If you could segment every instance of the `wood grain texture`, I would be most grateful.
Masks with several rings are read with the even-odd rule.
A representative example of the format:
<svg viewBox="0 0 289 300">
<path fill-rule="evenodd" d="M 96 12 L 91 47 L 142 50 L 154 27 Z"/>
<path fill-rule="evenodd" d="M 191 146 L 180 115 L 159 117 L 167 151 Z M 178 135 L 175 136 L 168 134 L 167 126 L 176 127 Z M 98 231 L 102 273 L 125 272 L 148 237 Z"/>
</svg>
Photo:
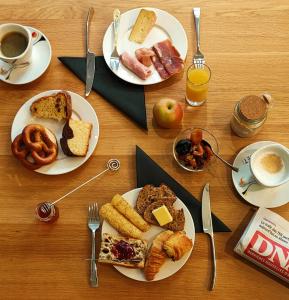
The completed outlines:
<svg viewBox="0 0 289 300">
<path fill-rule="evenodd" d="M 70 174 L 49 177 L 25 170 L 12 156 L 10 150 L 10 132 L 13 119 L 20 106 L 32 96 L 43 91 L 53 89 L 65 89 L 84 95 L 84 85 L 57 60 L 57 56 L 84 56 L 84 22 L 88 7 L 93 6 L 95 10 L 92 26 L 91 48 L 100 56 L 103 35 L 111 21 L 113 8 L 119 7 L 122 12 L 135 7 L 152 6 L 165 10 L 177 17 L 185 28 L 189 42 L 189 48 L 186 67 L 190 64 L 195 42 L 191 11 L 193 6 L 200 6 L 202 10 L 201 23 L 201 47 L 212 70 L 212 76 L 208 102 L 200 108 L 185 107 L 183 127 L 200 126 L 211 130 L 220 142 L 220 152 L 225 159 L 233 160 L 238 151 L 252 142 L 264 140 L 274 140 L 289 147 L 288 130 L 289 87 L 288 83 L 289 57 L 289 0 L 197 1 L 182 0 L 132 1 L 101 0 L 97 1 L 57 0 L 53 1 L 35 0 L 1 0 L 0 23 L 17 22 L 38 28 L 44 32 L 51 41 L 53 52 L 52 62 L 46 73 L 33 83 L 17 87 L 0 82 L 0 144 L 0 299 L 217 299 L 288 299 L 288 288 L 278 280 L 236 256 L 233 249 L 255 209 L 238 197 L 232 185 L 230 171 L 217 161 L 208 173 L 189 174 L 177 167 L 172 159 L 172 143 L 177 131 L 160 130 L 152 123 L 152 106 L 164 95 L 184 102 L 185 76 L 178 76 L 160 84 L 146 88 L 146 103 L 149 129 L 146 133 L 94 92 L 88 98 L 97 113 L 100 123 L 100 139 L 94 154 L 86 164 Z M 219 233 L 215 235 L 217 254 L 217 278 L 215 291 L 208 292 L 211 263 L 208 238 L 203 234 L 197 234 L 193 253 L 187 264 L 175 275 L 163 281 L 149 284 L 133 281 L 121 275 L 111 266 L 99 265 L 100 286 L 96 289 L 90 288 L 88 280 L 90 247 L 90 237 L 86 222 L 88 203 L 96 201 L 100 204 L 109 201 L 115 193 L 124 193 L 136 186 L 135 162 L 135 147 L 136 143 L 162 167 L 195 196 L 199 198 L 204 184 L 210 181 L 211 189 L 212 210 L 232 229 L 232 233 Z M 230 131 L 229 122 L 235 102 L 243 95 L 270 91 L 276 102 L 263 129 L 257 136 L 250 138 L 239 138 Z M 42 200 L 54 200 L 100 171 L 109 157 L 118 157 L 122 164 L 119 173 L 103 177 L 70 196 L 65 203 L 59 205 L 61 217 L 55 225 L 38 224 L 33 215 L 35 205 Z M 272 210 L 289 220 L 289 204 Z"/>
</svg>

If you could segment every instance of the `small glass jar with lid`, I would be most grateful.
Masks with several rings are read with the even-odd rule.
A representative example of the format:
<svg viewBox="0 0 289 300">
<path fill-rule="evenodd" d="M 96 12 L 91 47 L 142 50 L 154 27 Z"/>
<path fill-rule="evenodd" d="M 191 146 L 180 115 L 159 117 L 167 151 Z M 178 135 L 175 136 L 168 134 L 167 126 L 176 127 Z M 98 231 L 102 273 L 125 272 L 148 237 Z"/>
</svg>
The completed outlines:
<svg viewBox="0 0 289 300">
<path fill-rule="evenodd" d="M 272 103 L 272 99 L 270 94 L 265 93 L 259 96 L 253 95 L 249 95 L 242 98 L 236 103 L 230 124 L 231 124 L 231 127 L 235 134 L 241 137 L 249 137 L 253 136 L 258 133 L 261 129 L 267 118 L 267 114 L 270 107 Z"/>
</svg>

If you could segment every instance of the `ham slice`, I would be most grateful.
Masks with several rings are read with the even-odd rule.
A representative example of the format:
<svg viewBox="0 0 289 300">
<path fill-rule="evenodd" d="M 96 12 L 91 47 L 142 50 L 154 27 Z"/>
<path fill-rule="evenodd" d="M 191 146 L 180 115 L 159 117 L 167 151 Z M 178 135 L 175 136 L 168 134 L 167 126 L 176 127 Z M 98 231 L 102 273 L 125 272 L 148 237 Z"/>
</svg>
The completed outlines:
<svg viewBox="0 0 289 300">
<path fill-rule="evenodd" d="M 184 63 L 180 56 L 180 55 L 176 48 L 174 47 L 169 39 L 167 39 L 161 42 L 160 42 L 153 45 L 153 49 L 158 57 L 161 63 L 169 74 L 171 76 L 182 71 L 184 67 Z M 161 74 L 159 75 L 163 78 Z"/>
<path fill-rule="evenodd" d="M 166 70 L 164 66 L 159 59 L 157 55 L 155 55 L 151 57 L 151 59 L 153 63 L 155 68 L 159 74 L 162 79 L 166 79 L 170 77 L 171 76 Z"/>
<path fill-rule="evenodd" d="M 136 57 L 132 56 L 127 52 L 123 52 L 120 56 L 120 59 L 123 65 L 134 73 L 140 78 L 143 80 L 147 79 L 151 74 L 152 72 L 149 68 L 144 65 L 137 60 Z"/>
<path fill-rule="evenodd" d="M 139 62 L 148 67 L 150 67 L 152 65 L 151 56 L 154 56 L 155 54 L 155 53 L 152 49 L 148 48 L 140 48 L 135 51 L 136 58 L 137 58 Z"/>
</svg>

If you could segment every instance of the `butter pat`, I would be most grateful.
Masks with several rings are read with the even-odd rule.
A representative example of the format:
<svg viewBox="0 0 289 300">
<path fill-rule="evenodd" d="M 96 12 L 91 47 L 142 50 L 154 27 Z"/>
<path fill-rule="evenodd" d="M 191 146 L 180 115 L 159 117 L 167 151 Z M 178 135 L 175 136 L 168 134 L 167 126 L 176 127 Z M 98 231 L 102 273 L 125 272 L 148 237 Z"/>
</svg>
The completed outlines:
<svg viewBox="0 0 289 300">
<path fill-rule="evenodd" d="M 163 226 L 173 221 L 173 218 L 165 205 L 162 205 L 162 206 L 152 211 L 152 213 L 158 222 L 160 226 Z"/>
</svg>

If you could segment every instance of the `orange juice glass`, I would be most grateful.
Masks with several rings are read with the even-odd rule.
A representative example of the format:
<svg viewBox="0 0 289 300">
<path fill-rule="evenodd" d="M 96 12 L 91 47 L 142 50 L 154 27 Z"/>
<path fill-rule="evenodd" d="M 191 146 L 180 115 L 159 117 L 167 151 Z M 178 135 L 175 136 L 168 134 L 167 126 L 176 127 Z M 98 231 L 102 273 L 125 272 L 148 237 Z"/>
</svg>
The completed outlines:
<svg viewBox="0 0 289 300">
<path fill-rule="evenodd" d="M 210 82 L 211 73 L 210 68 L 206 65 L 196 65 L 194 64 L 189 67 L 187 71 L 186 90 L 186 100 L 189 105 L 194 106 L 199 106 L 203 104 L 204 104 L 207 99 L 209 80 Z"/>
</svg>

